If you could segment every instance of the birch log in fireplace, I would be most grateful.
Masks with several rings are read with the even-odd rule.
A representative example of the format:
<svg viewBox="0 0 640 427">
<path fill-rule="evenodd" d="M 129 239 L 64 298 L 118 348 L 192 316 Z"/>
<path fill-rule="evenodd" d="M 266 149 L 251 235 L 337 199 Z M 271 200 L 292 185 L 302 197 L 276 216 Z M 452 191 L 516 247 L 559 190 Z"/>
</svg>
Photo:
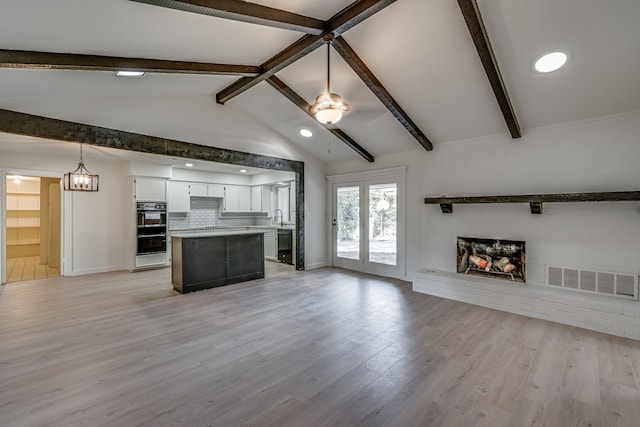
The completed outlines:
<svg viewBox="0 0 640 427">
<path fill-rule="evenodd" d="M 457 256 L 456 265 L 459 273 L 485 276 L 525 283 L 526 279 L 525 271 L 526 269 L 525 242 L 521 241 L 481 238 L 457 237 Z"/>
</svg>

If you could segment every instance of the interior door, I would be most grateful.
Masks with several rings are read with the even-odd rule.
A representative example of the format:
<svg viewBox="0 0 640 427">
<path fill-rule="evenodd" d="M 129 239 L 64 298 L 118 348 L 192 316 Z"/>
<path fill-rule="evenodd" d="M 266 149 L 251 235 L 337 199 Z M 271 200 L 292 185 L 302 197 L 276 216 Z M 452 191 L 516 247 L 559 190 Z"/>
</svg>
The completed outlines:
<svg viewBox="0 0 640 427">
<path fill-rule="evenodd" d="M 383 178 L 355 182 L 333 183 L 333 265 L 339 267 L 380 275 L 400 278 L 404 276 L 404 204 L 401 179 Z"/>
</svg>

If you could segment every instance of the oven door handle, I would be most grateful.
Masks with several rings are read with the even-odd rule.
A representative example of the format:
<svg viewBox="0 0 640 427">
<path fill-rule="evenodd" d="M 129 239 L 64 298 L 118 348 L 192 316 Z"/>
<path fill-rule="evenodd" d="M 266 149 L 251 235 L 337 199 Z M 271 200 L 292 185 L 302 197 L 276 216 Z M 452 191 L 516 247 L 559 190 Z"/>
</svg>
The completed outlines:
<svg viewBox="0 0 640 427">
<path fill-rule="evenodd" d="M 136 237 L 141 238 L 151 238 L 162 237 L 166 237 L 166 234 L 140 234 Z"/>
</svg>

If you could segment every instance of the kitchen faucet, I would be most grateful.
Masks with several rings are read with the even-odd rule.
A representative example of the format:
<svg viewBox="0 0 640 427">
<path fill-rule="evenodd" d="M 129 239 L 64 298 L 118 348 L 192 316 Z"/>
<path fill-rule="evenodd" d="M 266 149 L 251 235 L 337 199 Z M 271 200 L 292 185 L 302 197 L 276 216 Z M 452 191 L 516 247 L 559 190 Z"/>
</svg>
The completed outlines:
<svg viewBox="0 0 640 427">
<path fill-rule="evenodd" d="M 277 212 L 280 212 L 280 226 L 283 226 L 283 213 L 281 209 L 275 209 L 274 214 L 273 221 L 276 222 L 277 220 Z"/>
</svg>

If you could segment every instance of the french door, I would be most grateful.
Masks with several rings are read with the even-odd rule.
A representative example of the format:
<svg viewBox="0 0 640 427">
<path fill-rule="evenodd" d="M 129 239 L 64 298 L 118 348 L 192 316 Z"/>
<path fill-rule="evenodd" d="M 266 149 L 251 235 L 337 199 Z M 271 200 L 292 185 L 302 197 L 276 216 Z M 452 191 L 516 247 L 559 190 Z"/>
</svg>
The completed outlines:
<svg viewBox="0 0 640 427">
<path fill-rule="evenodd" d="M 396 177 L 382 177 L 356 181 L 336 182 L 332 183 L 332 262 L 334 266 L 391 277 L 405 277 L 404 184 L 403 176 Z"/>
</svg>

